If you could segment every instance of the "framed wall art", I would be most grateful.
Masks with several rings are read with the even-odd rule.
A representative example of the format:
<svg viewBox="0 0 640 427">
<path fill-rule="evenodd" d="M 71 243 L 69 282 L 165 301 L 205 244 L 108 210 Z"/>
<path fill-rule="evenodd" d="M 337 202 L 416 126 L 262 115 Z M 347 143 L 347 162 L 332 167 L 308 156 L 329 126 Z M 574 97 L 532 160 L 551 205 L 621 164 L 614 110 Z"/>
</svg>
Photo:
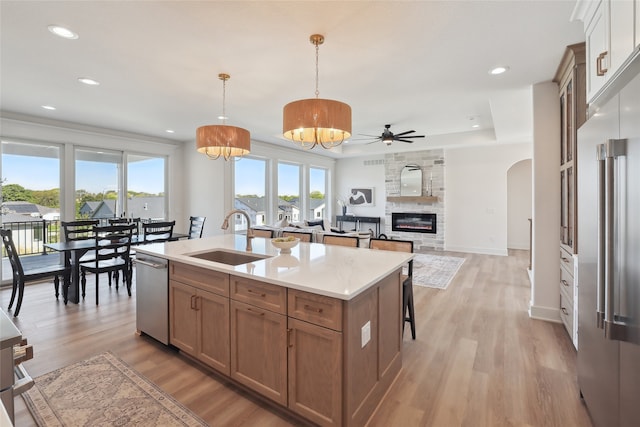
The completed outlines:
<svg viewBox="0 0 640 427">
<path fill-rule="evenodd" d="M 350 206 L 374 206 L 374 188 L 351 188 L 348 201 Z"/>
</svg>

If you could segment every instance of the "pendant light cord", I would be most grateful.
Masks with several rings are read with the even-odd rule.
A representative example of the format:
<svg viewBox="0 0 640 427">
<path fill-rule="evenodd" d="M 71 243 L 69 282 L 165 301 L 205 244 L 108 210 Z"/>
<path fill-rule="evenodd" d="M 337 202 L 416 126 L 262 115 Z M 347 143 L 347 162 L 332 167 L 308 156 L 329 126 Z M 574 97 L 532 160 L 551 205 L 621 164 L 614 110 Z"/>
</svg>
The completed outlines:
<svg viewBox="0 0 640 427">
<path fill-rule="evenodd" d="M 319 44 L 316 40 L 315 44 L 316 52 L 316 70 L 315 68 L 316 76 L 316 84 L 315 91 L 316 99 L 319 98 L 319 67 L 318 62 L 319 64 Z"/>
</svg>

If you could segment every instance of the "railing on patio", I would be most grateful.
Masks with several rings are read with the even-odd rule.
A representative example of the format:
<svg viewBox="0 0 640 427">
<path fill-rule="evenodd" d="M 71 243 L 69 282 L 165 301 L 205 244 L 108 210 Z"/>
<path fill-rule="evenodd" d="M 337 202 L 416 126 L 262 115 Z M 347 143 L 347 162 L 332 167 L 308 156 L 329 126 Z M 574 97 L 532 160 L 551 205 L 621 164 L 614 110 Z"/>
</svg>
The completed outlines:
<svg viewBox="0 0 640 427">
<path fill-rule="evenodd" d="M 42 219 L 37 221 L 9 222 L 4 222 L 1 227 L 12 230 L 12 236 L 17 250 L 20 255 L 45 254 L 51 251 L 46 249 L 45 244 L 57 242 L 61 240 L 60 231 L 60 220 L 46 220 Z M 3 246 L 2 251 L 2 256 L 7 257 Z"/>
</svg>

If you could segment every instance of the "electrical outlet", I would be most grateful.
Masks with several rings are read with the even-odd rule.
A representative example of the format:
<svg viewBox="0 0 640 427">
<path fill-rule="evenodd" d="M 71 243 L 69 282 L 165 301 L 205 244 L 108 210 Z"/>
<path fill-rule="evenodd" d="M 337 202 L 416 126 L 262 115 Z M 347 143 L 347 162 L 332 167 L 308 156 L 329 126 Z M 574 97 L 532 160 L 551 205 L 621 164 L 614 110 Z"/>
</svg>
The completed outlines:
<svg viewBox="0 0 640 427">
<path fill-rule="evenodd" d="M 361 347 L 364 348 L 371 338 L 371 325 L 369 320 L 362 328 L 361 331 Z"/>
</svg>

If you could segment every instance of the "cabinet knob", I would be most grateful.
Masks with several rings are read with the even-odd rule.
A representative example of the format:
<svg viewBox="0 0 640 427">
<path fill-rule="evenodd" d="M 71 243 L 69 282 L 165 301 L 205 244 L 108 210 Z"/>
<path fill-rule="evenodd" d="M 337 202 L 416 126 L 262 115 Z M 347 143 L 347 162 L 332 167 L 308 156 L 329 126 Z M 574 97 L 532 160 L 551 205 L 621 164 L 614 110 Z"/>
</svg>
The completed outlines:
<svg viewBox="0 0 640 427">
<path fill-rule="evenodd" d="M 567 281 L 563 279 L 562 281 L 561 279 L 561 283 L 565 286 L 568 287 L 569 285 Z"/>
</svg>

